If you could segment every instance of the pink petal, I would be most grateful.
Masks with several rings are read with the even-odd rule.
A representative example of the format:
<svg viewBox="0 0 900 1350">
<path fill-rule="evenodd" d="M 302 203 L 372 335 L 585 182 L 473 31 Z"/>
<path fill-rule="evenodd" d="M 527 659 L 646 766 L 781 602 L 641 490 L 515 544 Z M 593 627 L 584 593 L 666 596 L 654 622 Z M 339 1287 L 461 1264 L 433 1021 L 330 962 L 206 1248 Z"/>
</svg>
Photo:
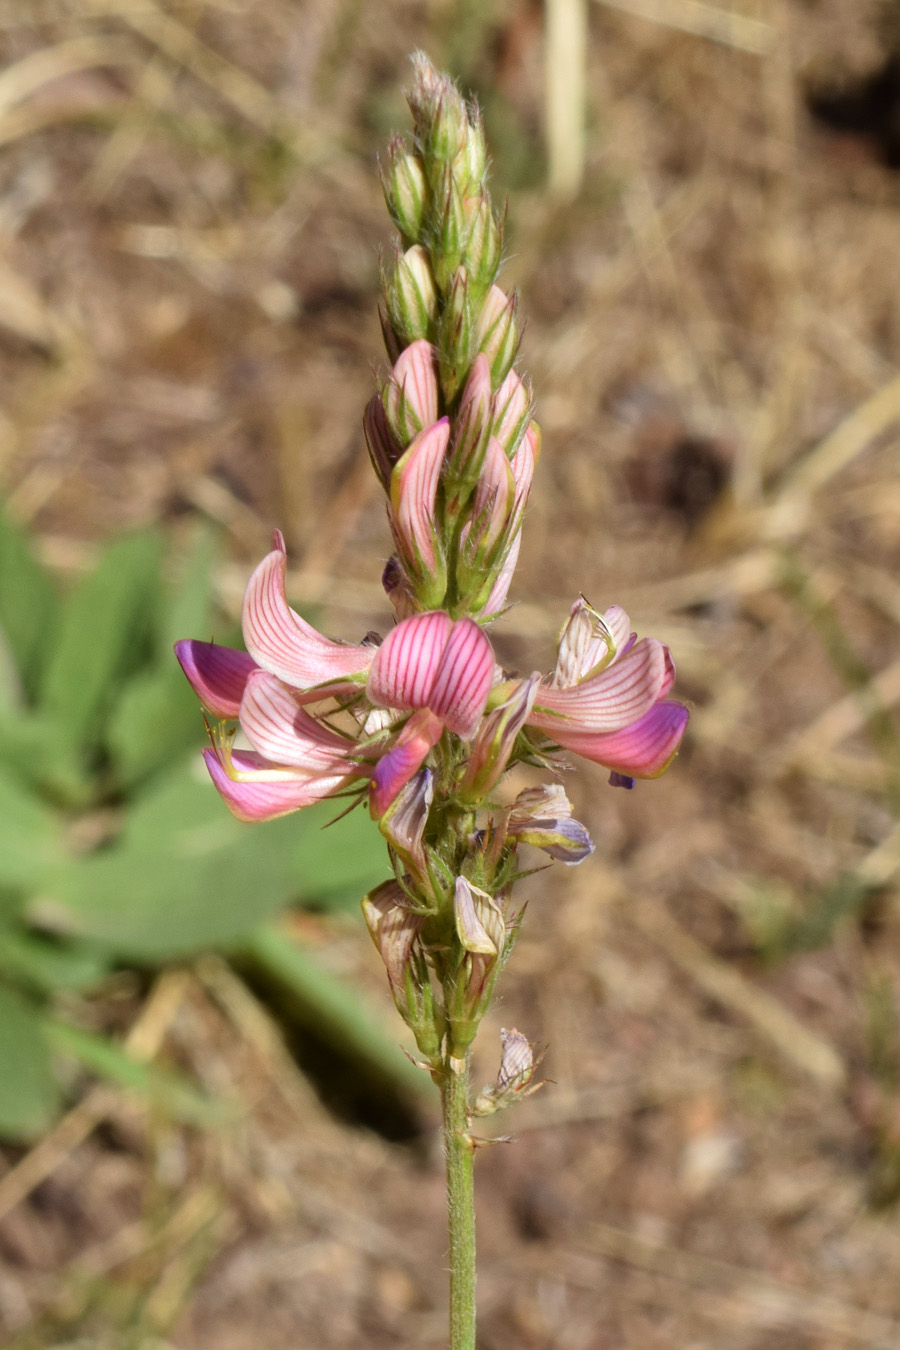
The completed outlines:
<svg viewBox="0 0 900 1350">
<path fill-rule="evenodd" d="M 427 340 L 419 339 L 410 344 L 400 355 L 394 366 L 386 393 L 386 411 L 388 419 L 396 425 L 401 420 L 409 421 L 410 415 L 418 424 L 418 431 L 429 427 L 438 420 L 438 399 L 439 393 L 434 348 Z"/>
<path fill-rule="evenodd" d="M 645 714 L 660 698 L 668 680 L 666 650 L 663 644 L 653 639 L 643 639 L 622 658 L 597 675 L 571 687 L 560 689 L 541 687 L 530 723 L 558 738 L 556 733 L 569 724 L 577 731 L 596 732 L 618 731 Z"/>
<path fill-rule="evenodd" d="M 658 704 L 641 718 L 618 731 L 610 733 L 592 733 L 567 729 L 552 733 L 555 740 L 564 748 L 629 777 L 650 778 L 660 775 L 678 749 L 689 718 L 688 708 L 676 702 L 666 702 Z"/>
<path fill-rule="evenodd" d="M 447 614 L 438 610 L 416 615 L 402 621 L 389 634 L 374 656 L 366 689 L 368 699 L 377 707 L 406 711 L 424 707 L 428 702 L 432 688 L 451 629 L 452 622 Z"/>
<path fill-rule="evenodd" d="M 492 405 L 493 419 L 491 434 L 495 436 L 509 455 L 520 439 L 531 401 L 530 392 L 516 372 L 511 370 L 501 384 L 493 398 Z"/>
<path fill-rule="evenodd" d="M 241 727 L 254 749 L 269 761 L 318 773 L 349 773 L 354 769 L 346 760 L 355 751 L 355 744 L 326 727 L 299 706 L 288 687 L 268 672 L 257 670 L 248 680 L 240 711 Z"/>
<path fill-rule="evenodd" d="M 440 739 L 443 732 L 443 722 L 427 709 L 420 709 L 407 722 L 390 751 L 380 759 L 373 773 L 370 788 L 370 810 L 372 817 L 376 819 L 383 815 L 399 793 L 420 768 L 429 752 Z"/>
<path fill-rule="evenodd" d="M 217 717 L 231 719 L 238 718 L 240 703 L 248 677 L 258 667 L 252 657 L 242 651 L 196 640 L 183 640 L 175 643 L 175 653 L 189 682 L 205 707 Z"/>
<path fill-rule="evenodd" d="M 443 722 L 448 729 L 465 738 L 473 735 L 483 714 L 493 681 L 494 661 L 491 643 L 485 634 L 473 620 L 464 617 L 453 625 L 427 702 L 428 706 Z"/>
<path fill-rule="evenodd" d="M 245 644 L 259 665 L 292 686 L 303 689 L 326 685 L 330 688 L 352 688 L 355 682 L 348 678 L 366 671 L 371 663 L 374 649 L 368 646 L 343 644 L 326 639 L 289 607 L 285 595 L 286 554 L 277 546 L 258 566 L 251 577 L 244 598 L 242 622 Z"/>
<path fill-rule="evenodd" d="M 519 555 L 522 535 L 520 531 L 515 536 L 505 557 L 502 568 L 498 574 L 489 597 L 483 609 L 482 614 L 485 619 L 489 619 L 500 614 L 506 605 L 509 587 L 515 571 Z"/>
<path fill-rule="evenodd" d="M 491 435 L 488 441 L 479 478 L 472 505 L 472 525 L 468 532 L 471 550 L 489 554 L 501 539 L 509 521 L 515 492 L 515 482 L 510 463 L 499 441 Z"/>
<path fill-rule="evenodd" d="M 232 755 L 233 770 L 242 776 L 234 778 L 230 776 L 212 748 L 203 751 L 210 777 L 232 813 L 243 821 L 256 822 L 276 818 L 317 802 L 339 791 L 348 781 L 347 776 L 306 777 L 286 772 L 278 778 L 257 766 L 264 763 L 258 757 L 235 751 Z"/>
<path fill-rule="evenodd" d="M 449 419 L 443 418 L 417 435 L 393 470 L 391 481 L 392 520 L 398 543 L 407 560 L 414 566 L 421 565 L 431 569 L 435 566 L 434 531 L 435 506 L 440 473 L 449 438 Z"/>
</svg>

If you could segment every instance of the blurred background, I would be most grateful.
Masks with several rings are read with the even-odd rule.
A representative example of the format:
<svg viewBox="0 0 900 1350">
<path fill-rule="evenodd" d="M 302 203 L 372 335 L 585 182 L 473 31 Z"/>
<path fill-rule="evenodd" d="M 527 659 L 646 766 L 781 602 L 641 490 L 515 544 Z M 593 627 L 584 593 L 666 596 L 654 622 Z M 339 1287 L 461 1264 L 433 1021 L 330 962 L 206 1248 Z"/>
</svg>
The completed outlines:
<svg viewBox="0 0 900 1350">
<path fill-rule="evenodd" d="M 580 590 L 598 607 L 622 603 L 640 632 L 670 642 L 693 718 L 683 752 L 664 779 L 624 793 L 582 762 L 565 786 L 599 848 L 587 864 L 532 877 L 524 932 L 477 1050 L 476 1078 L 495 1076 L 501 1024 L 547 1044 L 547 1087 L 497 1124 L 517 1137 L 478 1156 L 483 1350 L 837 1350 L 900 1345 L 900 954 L 898 950 L 900 615 L 900 23 L 893 0 L 383 0 L 4 0 L 0 5 L 0 1070 L 0 1340 L 15 1349 L 228 1350 L 445 1344 L 445 1232 L 435 1104 L 398 1047 L 406 1043 L 356 903 L 385 872 L 376 831 L 358 815 L 322 833 L 329 813 L 240 828 L 201 779 L 201 714 L 168 653 L 176 636 L 235 641 L 243 585 L 279 525 L 289 544 L 291 600 L 326 632 L 352 640 L 389 622 L 379 578 L 388 543 L 381 499 L 359 427 L 379 364 L 379 255 L 391 242 L 374 156 L 409 121 L 402 94 L 417 45 L 480 99 L 494 162 L 494 198 L 508 200 L 506 287 L 518 286 L 527 323 L 518 367 L 532 375 L 544 444 L 509 614 L 492 635 L 507 667 L 548 669 L 558 628 Z"/>
</svg>

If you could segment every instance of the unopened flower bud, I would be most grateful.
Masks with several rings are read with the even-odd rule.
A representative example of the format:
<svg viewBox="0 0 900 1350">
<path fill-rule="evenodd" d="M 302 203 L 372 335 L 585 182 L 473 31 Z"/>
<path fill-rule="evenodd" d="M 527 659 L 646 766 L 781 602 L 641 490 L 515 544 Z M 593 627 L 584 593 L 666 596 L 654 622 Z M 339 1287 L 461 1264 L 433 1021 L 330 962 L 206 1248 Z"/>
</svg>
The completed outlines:
<svg viewBox="0 0 900 1350">
<path fill-rule="evenodd" d="M 502 919 L 492 897 L 460 876 L 457 880 L 454 898 L 454 915 L 457 933 L 462 946 L 469 952 L 496 957 L 501 946 L 503 933 Z M 485 923 L 494 931 L 492 936 Z"/>
<path fill-rule="evenodd" d="M 468 134 L 468 117 L 464 100 L 450 78 L 444 78 L 438 99 L 432 105 L 431 115 L 423 137 L 423 149 L 426 165 L 433 164 L 438 171 L 443 165 L 450 165 L 465 148 Z"/>
<path fill-rule="evenodd" d="M 498 387 L 511 369 L 518 347 L 519 337 L 515 319 L 518 297 L 514 294 L 508 297 L 498 286 L 493 285 L 488 292 L 476 323 L 475 342 L 476 349 L 487 356 L 490 365 L 493 386 Z"/>
<path fill-rule="evenodd" d="M 572 808 L 561 785 L 553 784 L 523 790 L 516 799 L 507 821 L 507 833 L 518 841 L 529 844 L 544 851 L 551 857 L 571 865 L 580 863 L 595 850 L 586 828 L 572 817 Z"/>
<path fill-rule="evenodd" d="M 511 370 L 501 384 L 492 400 L 492 415 L 491 434 L 498 439 L 508 457 L 512 458 L 525 433 L 531 408 L 531 391 L 515 371 Z"/>
<path fill-rule="evenodd" d="M 480 295 L 486 292 L 494 282 L 501 261 L 502 243 L 501 234 L 487 196 L 475 200 L 474 208 L 468 212 L 469 224 L 469 235 L 465 255 L 475 293 Z"/>
<path fill-rule="evenodd" d="M 490 1115 L 513 1104 L 517 1100 L 529 1095 L 544 1084 L 530 1085 L 536 1068 L 543 1056 L 543 1051 L 535 1058 L 533 1045 L 515 1028 L 509 1030 L 502 1028 L 500 1033 L 502 1050 L 501 1061 L 496 1083 L 483 1089 L 476 1099 L 474 1106 L 474 1114 L 480 1116 Z"/>
<path fill-rule="evenodd" d="M 460 795 L 464 801 L 481 802 L 499 781 L 506 770 L 519 733 L 527 721 L 534 703 L 541 677 L 536 673 L 527 680 L 517 682 L 513 694 L 484 718 L 472 746 L 465 774 L 460 787 Z"/>
<path fill-rule="evenodd" d="M 474 335 L 474 328 L 467 270 L 461 266 L 455 273 L 441 318 L 438 339 L 439 364 L 441 383 L 447 400 L 452 402 L 470 366 Z"/>
<path fill-rule="evenodd" d="M 445 292 L 450 285 L 456 270 L 463 258 L 469 231 L 464 200 L 457 180 L 450 165 L 445 165 L 434 190 L 434 201 L 431 233 L 432 237 L 431 258 L 436 282 L 441 292 Z"/>
<path fill-rule="evenodd" d="M 453 439 L 446 466 L 448 492 L 459 493 L 466 489 L 474 488 L 479 476 L 491 426 L 492 401 L 490 371 L 487 358 L 480 353 L 473 363 L 461 397 L 453 428 Z"/>
<path fill-rule="evenodd" d="M 396 441 L 389 428 L 381 397 L 376 394 L 369 402 L 364 413 L 363 426 L 367 446 L 373 467 L 385 491 L 389 491 L 391 474 L 394 465 L 402 454 L 402 448 Z"/>
<path fill-rule="evenodd" d="M 424 831 L 433 797 L 434 785 L 434 772 L 425 766 L 403 788 L 383 815 L 379 818 L 378 827 L 390 846 L 421 883 L 428 873 L 423 844 Z"/>
<path fill-rule="evenodd" d="M 468 108 L 468 123 L 464 154 L 465 177 L 469 191 L 482 186 L 487 168 L 487 153 L 483 122 L 477 106 L 473 103 Z M 463 178 L 462 165 L 458 177 Z"/>
<path fill-rule="evenodd" d="M 389 427 L 401 445 L 406 446 L 423 429 L 437 421 L 439 392 L 434 348 L 424 338 L 412 343 L 403 351 L 395 364 L 383 394 L 384 410 Z"/>
<path fill-rule="evenodd" d="M 439 301 L 428 253 L 421 245 L 415 245 L 399 256 L 394 277 L 386 287 L 386 299 L 392 328 L 405 343 L 433 336 L 438 313 Z"/>
<path fill-rule="evenodd" d="M 407 241 L 414 243 L 420 240 L 428 197 L 428 187 L 421 159 L 408 151 L 402 137 L 394 137 L 389 146 L 389 163 L 387 169 L 381 167 L 381 181 L 387 207 L 395 224 Z"/>
</svg>

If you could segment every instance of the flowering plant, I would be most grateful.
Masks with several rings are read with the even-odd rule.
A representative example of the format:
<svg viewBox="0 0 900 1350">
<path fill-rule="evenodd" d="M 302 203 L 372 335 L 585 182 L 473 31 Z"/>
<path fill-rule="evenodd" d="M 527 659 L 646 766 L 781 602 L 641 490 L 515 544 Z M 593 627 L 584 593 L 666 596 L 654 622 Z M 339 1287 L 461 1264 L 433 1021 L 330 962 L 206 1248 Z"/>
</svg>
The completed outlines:
<svg viewBox="0 0 900 1350">
<path fill-rule="evenodd" d="M 204 751 L 211 778 L 232 811 L 244 821 L 271 819 L 331 796 L 365 801 L 385 838 L 394 876 L 363 899 L 364 918 L 385 965 L 392 997 L 442 1095 L 450 1222 L 451 1350 L 471 1350 L 475 1342 L 472 1116 L 504 1108 L 533 1088 L 533 1050 L 521 1032 L 504 1030 L 499 1079 L 470 1103 L 468 1073 L 469 1049 L 515 941 L 519 920 L 511 899 L 523 842 L 573 865 L 594 849 L 557 781 L 526 789 L 505 805 L 497 794 L 507 770 L 521 762 L 553 772 L 565 749 L 605 766 L 618 787 L 661 774 L 679 747 L 689 713 L 670 698 L 675 666 L 663 643 L 634 635 L 627 615 L 616 605 L 600 613 L 579 597 L 562 627 L 554 672 L 518 678 L 498 668 L 486 629 L 505 611 L 541 441 L 528 382 L 514 367 L 518 348 L 517 301 L 497 286 L 503 231 L 487 192 L 484 130 L 476 109 L 419 54 L 411 92 L 414 138 L 392 140 L 382 174 L 385 199 L 401 239 L 384 285 L 383 333 L 392 370 L 365 410 L 364 429 L 372 464 L 384 490 L 394 550 L 382 578 L 396 621 L 386 636 L 350 644 L 324 637 L 289 607 L 285 594 L 286 552 L 281 534 L 249 580 L 243 607 L 244 652 L 192 640 L 177 643 L 177 658 L 210 717 L 211 747 Z M 251 748 L 234 747 L 235 723 Z"/>
</svg>

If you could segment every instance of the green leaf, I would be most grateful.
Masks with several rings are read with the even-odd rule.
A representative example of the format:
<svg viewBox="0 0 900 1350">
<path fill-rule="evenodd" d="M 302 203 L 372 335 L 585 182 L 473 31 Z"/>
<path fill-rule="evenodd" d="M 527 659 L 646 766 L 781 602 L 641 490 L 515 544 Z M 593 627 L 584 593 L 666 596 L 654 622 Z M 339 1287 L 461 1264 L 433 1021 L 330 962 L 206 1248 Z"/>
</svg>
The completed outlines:
<svg viewBox="0 0 900 1350">
<path fill-rule="evenodd" d="M 6 710 L 0 707 L 0 755 L 4 764 L 25 783 L 40 788 L 65 805 L 79 805 L 89 797 L 91 785 L 86 775 L 83 760 L 66 727 L 58 717 L 39 711 Z"/>
<path fill-rule="evenodd" d="M 30 1141 L 48 1127 L 58 1109 L 60 1094 L 53 1075 L 49 1048 L 44 1038 L 41 1017 L 37 1008 L 4 985 L 0 986 L 0 1136 L 20 1141 Z"/>
<path fill-rule="evenodd" d="M 67 931 L 105 944 L 122 957 L 142 961 L 163 960 L 239 943 L 273 912 L 296 900 L 329 904 L 354 900 L 384 876 L 385 867 L 380 839 L 374 828 L 364 834 L 360 823 L 345 819 L 323 832 L 315 827 L 332 816 L 339 803 L 327 803 L 328 811 L 305 812 L 260 825 L 246 825 L 232 818 L 205 776 L 201 761 L 195 766 L 183 766 L 140 796 L 129 811 L 120 841 L 97 854 L 60 867 L 42 889 L 41 910 Z"/>
<path fill-rule="evenodd" d="M 109 972 L 112 963 L 108 953 L 103 953 L 90 945 L 65 940 L 61 941 L 11 925 L 0 929 L 0 969 L 15 982 L 29 986 L 37 992 L 49 994 L 61 990 L 80 990 L 89 988 L 99 982 Z"/>
<path fill-rule="evenodd" d="M 6 773 L 0 773 L 0 887 L 33 888 L 39 886 L 63 857 L 62 837 L 59 824 L 50 811 L 19 782 Z"/>
<path fill-rule="evenodd" d="M 44 1028 L 44 1035 L 54 1050 L 75 1058 L 85 1067 L 97 1075 L 124 1088 L 132 1090 L 176 1119 L 201 1126 L 214 1126 L 234 1117 L 236 1108 L 224 1100 L 207 1098 L 179 1073 L 140 1062 L 107 1038 L 86 1031 L 71 1024 L 47 1018 Z"/>
<path fill-rule="evenodd" d="M 203 741 L 203 726 L 198 701 L 170 650 L 168 668 L 144 671 L 133 677 L 124 687 L 110 714 L 107 731 L 107 745 L 113 761 L 118 782 L 129 789 L 142 779 L 180 758 L 185 747 Z"/>
<path fill-rule="evenodd" d="M 141 534 L 118 541 L 108 548 L 94 572 L 83 580 L 66 602 L 57 643 L 49 658 L 42 686 L 43 707 L 61 718 L 77 741 L 95 743 L 104 717 L 122 679 L 139 667 L 148 652 L 158 600 L 161 539 L 155 534 Z"/>
<path fill-rule="evenodd" d="M 34 558 L 24 533 L 10 522 L 0 510 L 0 630 L 14 662 L 25 693 L 34 693 L 45 648 L 55 629 L 58 600 L 53 583 Z"/>
</svg>

